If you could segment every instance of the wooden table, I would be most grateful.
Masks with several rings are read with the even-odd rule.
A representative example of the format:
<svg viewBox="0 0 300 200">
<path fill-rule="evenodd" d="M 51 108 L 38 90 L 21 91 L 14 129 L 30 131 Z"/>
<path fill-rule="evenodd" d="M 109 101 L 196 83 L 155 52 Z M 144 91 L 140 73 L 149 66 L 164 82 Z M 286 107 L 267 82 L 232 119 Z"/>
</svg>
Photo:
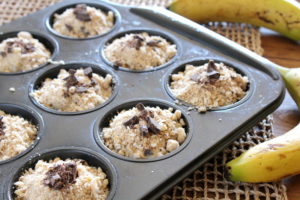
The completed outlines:
<svg viewBox="0 0 300 200">
<path fill-rule="evenodd" d="M 286 67 L 300 67 L 300 45 L 277 34 L 262 28 L 262 45 L 264 49 L 264 56 L 276 63 Z M 274 131 L 275 135 L 283 134 L 295 126 L 300 122 L 300 112 L 297 107 L 295 103 L 292 99 L 288 93 L 287 94 L 283 103 L 275 112 L 273 115 L 274 117 Z M 296 175 L 298 176 L 291 177 L 284 180 L 285 184 L 287 186 L 288 200 L 300 200 L 300 175 Z"/>
</svg>

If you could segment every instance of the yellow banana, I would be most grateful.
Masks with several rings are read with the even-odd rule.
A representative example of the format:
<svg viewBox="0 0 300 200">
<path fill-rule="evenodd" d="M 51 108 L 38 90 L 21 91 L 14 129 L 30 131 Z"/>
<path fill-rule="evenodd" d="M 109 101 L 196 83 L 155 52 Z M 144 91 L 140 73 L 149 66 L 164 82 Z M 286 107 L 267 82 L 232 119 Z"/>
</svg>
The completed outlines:
<svg viewBox="0 0 300 200">
<path fill-rule="evenodd" d="M 298 174 L 300 173 L 300 123 L 297 126 L 285 134 L 255 146 L 242 154 L 242 155 L 227 163 L 226 165 L 229 173 L 229 177 L 232 181 L 253 182 L 266 182 L 275 181 L 291 175 Z"/>
<path fill-rule="evenodd" d="M 291 95 L 298 106 L 298 107 L 300 111 L 300 68 L 286 68 L 278 66 L 277 68 L 280 72 L 285 82 L 286 87 Z"/>
<path fill-rule="evenodd" d="M 297 41 L 300 41 L 300 4 L 295 0 L 174 0 L 169 7 L 170 10 L 175 12 L 192 20 L 203 23 L 214 21 L 227 22 L 242 22 L 269 28 Z"/>
</svg>

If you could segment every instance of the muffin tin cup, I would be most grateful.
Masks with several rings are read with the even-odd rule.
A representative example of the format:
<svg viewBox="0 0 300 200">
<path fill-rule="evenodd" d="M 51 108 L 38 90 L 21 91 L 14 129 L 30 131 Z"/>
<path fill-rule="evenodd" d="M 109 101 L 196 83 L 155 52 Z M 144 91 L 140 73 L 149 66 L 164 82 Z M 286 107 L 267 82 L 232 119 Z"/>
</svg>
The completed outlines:
<svg viewBox="0 0 300 200">
<path fill-rule="evenodd" d="M 111 67 L 116 70 L 121 70 L 127 72 L 140 73 L 156 71 L 171 65 L 172 64 L 180 57 L 181 53 L 181 47 L 180 45 L 174 37 L 166 33 L 162 33 L 162 32 L 151 29 L 145 28 L 137 28 L 139 29 L 134 29 L 121 32 L 118 33 L 114 35 L 110 38 L 101 44 L 100 49 L 101 57 L 105 62 L 105 63 Z M 104 51 L 107 45 L 112 43 L 115 39 L 121 38 L 127 34 L 136 33 L 144 33 L 142 32 L 146 32 L 151 36 L 159 36 L 166 40 L 171 44 L 175 44 L 176 46 L 177 51 L 176 55 L 167 62 L 161 65 L 154 67 L 150 69 L 140 70 L 135 70 L 119 66 L 116 66 L 106 58 Z"/>
<path fill-rule="evenodd" d="M 223 61 L 219 59 L 217 60 L 213 58 L 209 59 L 209 58 L 206 59 L 200 59 L 187 61 L 173 68 L 172 68 L 165 74 L 164 79 L 164 85 L 165 89 L 170 97 L 176 101 L 178 101 L 178 105 L 183 105 L 190 108 L 197 109 L 197 106 L 196 106 L 177 98 L 172 92 L 170 87 L 170 83 L 172 82 L 171 76 L 178 73 L 178 72 L 182 72 L 185 70 L 185 66 L 190 64 L 196 66 L 201 66 L 209 62 L 209 60 L 214 60 L 216 64 L 217 63 L 223 63 L 227 66 L 232 68 L 239 74 L 248 78 L 248 86 L 246 95 L 243 98 L 236 102 L 225 106 L 215 107 L 212 108 L 207 111 L 219 111 L 233 108 L 238 106 L 242 104 L 248 100 L 250 98 L 254 91 L 255 85 L 255 81 L 254 83 L 253 78 L 247 70 L 243 69 L 241 69 L 238 65 L 230 63 L 226 61 Z"/>
<path fill-rule="evenodd" d="M 28 32 L 32 35 L 34 39 L 38 39 L 38 41 L 44 45 L 50 52 L 51 53 L 50 60 L 55 60 L 53 59 L 57 56 L 59 49 L 58 43 L 53 38 L 48 35 L 43 34 L 38 32 L 25 30 L 22 30 L 18 31 L 8 32 L 1 34 L 0 35 L 0 44 L 3 40 L 15 37 L 17 37 L 17 34 L 22 31 Z M 40 69 L 50 64 L 47 62 L 43 64 L 42 64 L 37 67 L 30 70 L 25 71 L 13 72 L 1 72 L 0 70 L 0 75 L 19 75 L 32 72 Z"/>
<path fill-rule="evenodd" d="M 173 156 L 178 153 L 186 147 L 189 143 L 192 137 L 192 124 L 191 120 L 185 112 L 177 106 L 173 105 L 168 102 L 154 99 L 133 99 L 129 101 L 115 107 L 109 111 L 101 118 L 97 119 L 94 125 L 94 137 L 98 145 L 105 151 L 109 154 L 119 159 L 132 162 L 152 162 L 161 160 L 166 159 Z M 173 108 L 175 112 L 175 110 L 180 110 L 182 114 L 182 118 L 185 122 L 185 126 L 183 127 L 185 130 L 187 135 L 185 141 L 177 149 L 162 156 L 153 158 L 148 158 L 142 159 L 126 157 L 114 152 L 107 147 L 104 143 L 102 133 L 102 129 L 109 126 L 109 121 L 121 111 L 124 110 L 128 110 L 136 106 L 138 103 L 142 103 L 145 106 L 155 107 L 157 106 L 163 109 Z"/>
<path fill-rule="evenodd" d="M 15 188 L 14 183 L 17 182 L 20 177 L 24 172 L 30 168 L 34 168 L 36 163 L 40 160 L 48 161 L 56 158 L 57 156 L 63 160 L 68 159 L 80 159 L 84 160 L 91 166 L 96 167 L 100 167 L 106 173 L 109 183 L 110 191 L 107 200 L 112 200 L 114 196 L 117 189 L 118 179 L 117 171 L 110 161 L 101 155 L 97 154 L 97 153 L 85 148 L 79 147 L 58 147 L 56 148 L 50 149 L 36 154 L 30 158 L 27 162 L 23 163 L 22 166 L 15 171 L 12 177 L 8 182 L 6 192 L 4 195 L 9 200 L 16 199 L 14 194 Z"/>
<path fill-rule="evenodd" d="M 44 123 L 42 118 L 40 114 L 33 109 L 27 106 L 23 105 L 7 103 L 0 103 L 0 110 L 4 111 L 7 115 L 8 114 L 19 116 L 30 122 L 37 127 L 37 134 L 36 138 L 32 144 L 24 151 L 17 155 L 8 159 L 0 161 L 0 166 L 6 163 L 11 162 L 20 158 L 29 152 L 37 145 L 41 138 L 44 132 Z"/>
<path fill-rule="evenodd" d="M 121 19 L 121 16 L 119 12 L 114 8 L 110 6 L 102 4 L 103 3 L 94 3 L 84 2 L 84 1 L 80 3 L 75 3 L 69 4 L 59 8 L 54 11 L 50 12 L 52 13 L 46 17 L 45 22 L 44 22 L 48 30 L 48 31 L 57 36 L 65 39 L 74 40 L 79 40 L 77 41 L 83 40 L 96 39 L 96 38 L 104 36 L 108 34 L 119 27 Z M 70 8 L 75 8 L 77 4 L 85 4 L 88 6 L 93 7 L 100 10 L 106 12 L 104 13 L 109 13 L 107 12 L 112 11 L 114 14 L 114 26 L 108 31 L 104 33 L 97 35 L 85 38 L 76 38 L 60 34 L 53 28 L 54 19 L 54 15 L 57 14 L 61 14 L 66 10 Z"/>
<path fill-rule="evenodd" d="M 63 115 L 77 115 L 91 112 L 101 108 L 105 106 L 111 102 L 116 96 L 118 92 L 119 80 L 117 76 L 111 71 L 107 70 L 100 66 L 92 63 L 72 62 L 73 63 L 69 63 L 62 65 L 57 66 L 48 70 L 41 74 L 30 84 L 29 91 L 29 97 L 34 104 L 40 108 L 46 111 L 54 114 Z M 62 68 L 67 70 L 72 69 L 88 68 L 86 67 L 90 67 L 93 69 L 93 73 L 95 73 L 104 77 L 108 74 L 112 75 L 112 83 L 111 85 L 112 89 L 112 93 L 110 97 L 103 103 L 98 105 L 94 108 L 86 110 L 75 112 L 66 112 L 60 111 L 50 108 L 47 107 L 37 101 L 37 100 L 30 94 L 40 87 L 43 82 L 46 78 L 52 78 L 50 79 L 56 78 Z"/>
</svg>

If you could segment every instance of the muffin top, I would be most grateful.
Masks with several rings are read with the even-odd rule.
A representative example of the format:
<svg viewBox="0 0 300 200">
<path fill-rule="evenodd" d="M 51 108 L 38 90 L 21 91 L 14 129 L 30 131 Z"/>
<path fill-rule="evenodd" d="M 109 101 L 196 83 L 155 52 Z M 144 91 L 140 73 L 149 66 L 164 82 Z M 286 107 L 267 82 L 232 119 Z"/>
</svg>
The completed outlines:
<svg viewBox="0 0 300 200">
<path fill-rule="evenodd" d="M 21 72 L 31 70 L 38 67 L 43 64 L 47 63 L 51 56 L 50 51 L 40 42 L 36 39 L 34 39 L 32 35 L 28 32 L 21 31 L 17 35 L 17 37 L 5 39 L 0 44 L 0 72 L 6 72 L 10 73 Z"/>
<path fill-rule="evenodd" d="M 87 68 L 64 70 L 66 69 L 61 69 L 57 77 L 53 79 L 47 77 L 42 84 L 41 87 L 32 92 L 31 95 L 34 98 L 41 104 L 49 108 L 65 112 L 75 112 L 82 111 L 94 108 L 108 100 L 112 93 L 112 77 L 109 73 L 104 77 L 100 76 L 99 74 L 93 73 L 92 68 L 88 67 Z"/>
<path fill-rule="evenodd" d="M 232 68 L 227 66 L 222 63 L 215 63 L 212 59 L 209 62 L 203 65 L 199 66 L 189 65 L 191 64 L 186 65 L 185 70 L 171 76 L 171 81 L 170 88 L 173 95 L 177 98 L 194 106 L 197 107 L 200 112 L 204 112 L 207 110 L 218 107 L 229 105 L 234 103 L 238 101 L 244 97 L 247 93 L 248 84 L 249 82 L 247 77 L 242 75 L 238 73 Z"/>
<path fill-rule="evenodd" d="M 59 158 L 54 158 L 56 159 L 48 161 L 39 160 L 34 167 L 27 170 L 21 175 L 18 181 L 14 184 L 16 187 L 15 192 L 16 200 L 23 200 L 27 199 L 34 200 L 59 200 L 63 199 L 68 200 L 82 199 L 87 200 L 105 200 L 109 193 L 109 181 L 100 167 L 93 167 L 88 165 L 88 163 L 80 159 L 69 159 L 63 160 Z"/>
<path fill-rule="evenodd" d="M 19 116 L 13 115 L 8 114 L 0 110 L 0 161 L 9 159 L 21 153 L 27 149 L 36 139 L 38 130 L 37 131 L 37 127 L 27 120 Z"/>
<path fill-rule="evenodd" d="M 166 63 L 170 60 L 175 56 L 177 52 L 176 45 L 171 43 L 165 39 L 159 36 L 150 35 L 146 32 L 141 33 L 133 33 L 127 34 L 120 38 L 115 39 L 109 44 L 105 47 L 104 52 L 106 59 L 118 67 L 122 67 L 127 68 L 133 70 L 142 70 L 151 69 L 157 67 Z"/>
<path fill-rule="evenodd" d="M 101 134 L 104 143 L 110 150 L 126 157 L 135 158 L 153 158 L 162 156 L 177 149 L 186 139 L 186 133 L 184 127 L 185 123 L 181 115 L 181 111 L 178 110 L 174 111 L 173 108 L 165 109 L 158 107 L 153 107 L 145 106 L 140 103 L 128 110 L 123 110 L 111 119 L 108 127 L 104 127 Z"/>
<path fill-rule="evenodd" d="M 75 38 L 86 38 L 95 36 L 103 34 L 107 32 L 113 28 L 114 24 L 114 15 L 112 11 L 108 11 L 107 13 L 93 7 L 88 6 L 85 4 L 78 4 L 75 8 L 71 8 L 67 9 L 61 14 L 55 14 L 54 17 L 53 29 L 62 35 Z"/>
</svg>

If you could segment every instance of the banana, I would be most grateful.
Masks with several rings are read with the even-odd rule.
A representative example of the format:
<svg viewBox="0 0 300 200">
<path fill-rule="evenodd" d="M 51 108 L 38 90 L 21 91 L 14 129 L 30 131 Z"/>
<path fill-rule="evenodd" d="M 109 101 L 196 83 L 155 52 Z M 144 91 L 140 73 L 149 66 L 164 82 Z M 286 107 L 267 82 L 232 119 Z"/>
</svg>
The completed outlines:
<svg viewBox="0 0 300 200">
<path fill-rule="evenodd" d="M 300 4 L 295 0 L 213 0 L 174 0 L 169 7 L 170 10 L 197 22 L 205 23 L 213 21 L 226 22 L 240 22 L 247 23 L 258 26 L 262 26 L 276 31 L 296 41 L 300 41 Z"/>
<path fill-rule="evenodd" d="M 277 70 L 281 73 L 282 76 L 284 81 L 285 81 L 285 85 L 297 105 L 299 110 L 300 110 L 300 68 L 286 68 L 279 66 L 277 66 Z"/>
<path fill-rule="evenodd" d="M 251 182 L 268 182 L 275 181 L 291 175 L 300 174 L 300 123 L 297 126 L 288 132 L 283 135 L 260 144 L 251 148 L 238 157 L 231 161 L 226 164 L 226 166 L 230 180 L 234 181 Z"/>
</svg>

